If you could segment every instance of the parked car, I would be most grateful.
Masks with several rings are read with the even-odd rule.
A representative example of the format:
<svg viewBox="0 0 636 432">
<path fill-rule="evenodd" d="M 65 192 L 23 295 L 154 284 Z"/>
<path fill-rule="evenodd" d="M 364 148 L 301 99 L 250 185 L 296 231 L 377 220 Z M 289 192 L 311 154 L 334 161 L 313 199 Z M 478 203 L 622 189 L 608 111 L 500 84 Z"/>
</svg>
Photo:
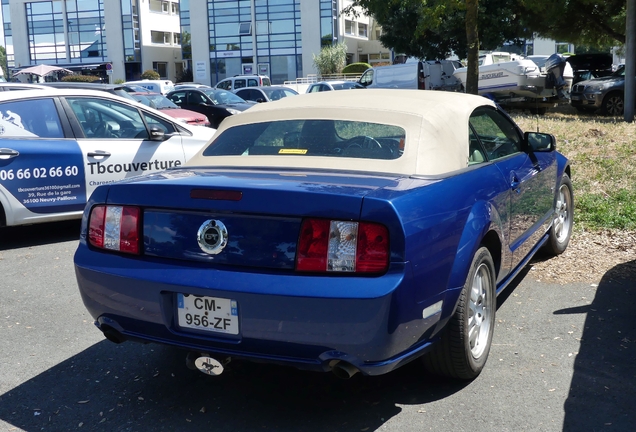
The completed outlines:
<svg viewBox="0 0 636 432">
<path fill-rule="evenodd" d="M 186 88 L 170 92 L 166 97 L 181 108 L 198 112 L 207 116 L 213 128 L 218 128 L 221 122 L 227 117 L 241 113 L 255 104 L 249 101 L 249 103 L 230 91 L 207 88 Z"/>
<path fill-rule="evenodd" d="M 36 84 L 23 83 L 9 82 L 4 82 L 0 81 L 0 92 L 3 91 L 27 90 L 43 89 L 47 89 L 48 87 Z"/>
<path fill-rule="evenodd" d="M 0 226 L 29 224 L 67 219 L 80 218 L 87 201 L 97 186 L 149 172 L 154 172 L 181 165 L 207 143 L 215 131 L 209 128 L 195 127 L 177 122 L 172 118 L 135 102 L 105 92 L 80 89 L 47 89 L 0 93 Z"/>
<path fill-rule="evenodd" d="M 123 84 L 127 85 L 133 85 L 140 86 L 147 89 L 152 92 L 164 94 L 165 95 L 175 89 L 174 83 L 170 80 L 161 79 L 159 80 L 147 80 L 129 81 Z"/>
<path fill-rule="evenodd" d="M 312 93 L 330 91 L 337 90 L 360 89 L 366 88 L 357 82 L 353 81 L 323 81 L 310 84 L 307 89 L 307 93 Z"/>
<path fill-rule="evenodd" d="M 129 94 L 135 92 L 149 92 L 146 89 L 133 85 L 112 84 L 98 83 L 70 82 L 65 82 L 62 81 L 58 82 L 46 82 L 39 85 L 50 88 L 65 89 L 84 90 L 103 91 L 131 100 L 136 100 Z"/>
<path fill-rule="evenodd" d="M 573 197 L 568 159 L 556 151 L 553 135 L 521 131 L 503 111 L 487 98 L 458 93 L 375 89 L 350 94 L 339 91 L 285 98 L 275 103 L 265 103 L 225 120 L 212 141 L 183 167 L 98 188 L 86 208 L 74 264 L 83 302 L 105 336 L 113 342 L 134 341 L 162 343 L 189 350 L 188 363 L 206 373 L 219 374 L 230 357 L 286 365 L 349 377 L 358 371 L 370 376 L 386 373 L 422 356 L 426 367 L 436 373 L 462 379 L 474 379 L 485 365 L 495 329 L 496 297 L 521 271 L 540 247 L 556 255 L 566 249 L 572 228 Z"/>
<path fill-rule="evenodd" d="M 181 82 L 176 84 L 175 85 L 174 90 L 180 90 L 186 88 L 204 88 L 208 89 L 212 88 L 211 86 L 203 84 L 190 82 Z"/>
<path fill-rule="evenodd" d="M 261 86 L 270 86 L 271 84 L 270 78 L 268 76 L 258 75 L 237 75 L 220 81 L 216 84 L 215 88 L 225 90 L 234 91 L 240 88 L 248 87 Z"/>
<path fill-rule="evenodd" d="M 267 86 L 263 87 L 249 87 L 240 89 L 235 91 L 236 95 L 247 101 L 251 101 L 260 103 L 263 102 L 269 102 L 279 100 L 285 97 L 297 95 L 299 94 L 294 90 L 283 86 Z"/>
<path fill-rule="evenodd" d="M 203 114 L 193 111 L 180 108 L 167 98 L 159 93 L 138 93 L 136 92 L 131 94 L 135 100 L 149 107 L 159 110 L 172 117 L 184 123 L 201 126 L 210 126 L 210 123 L 207 117 Z"/>
<path fill-rule="evenodd" d="M 595 78 L 611 75 L 612 71 L 613 59 L 611 54 L 579 54 L 568 57 L 567 61 L 572 67 L 574 79 L 573 80 L 573 84 L 583 81 Z"/>
<path fill-rule="evenodd" d="M 592 112 L 600 109 L 603 114 L 615 116 L 623 115 L 624 104 L 625 69 L 623 66 L 613 73 L 611 75 L 580 82 L 573 86 L 570 95 L 570 105 L 580 111 Z"/>
</svg>

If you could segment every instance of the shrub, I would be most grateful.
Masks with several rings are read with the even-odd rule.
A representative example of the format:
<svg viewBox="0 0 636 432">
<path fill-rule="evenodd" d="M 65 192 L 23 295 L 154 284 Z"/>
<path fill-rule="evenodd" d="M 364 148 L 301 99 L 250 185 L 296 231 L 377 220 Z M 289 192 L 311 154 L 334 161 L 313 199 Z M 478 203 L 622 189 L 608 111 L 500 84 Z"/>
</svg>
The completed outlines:
<svg viewBox="0 0 636 432">
<path fill-rule="evenodd" d="M 341 73 L 346 64 L 347 45 L 343 43 L 340 43 L 335 45 L 323 47 L 318 55 L 313 54 L 313 62 L 320 75 L 324 75 Z"/>
<path fill-rule="evenodd" d="M 98 76 L 87 75 L 71 74 L 63 77 L 62 77 L 61 81 L 66 82 L 84 82 L 89 83 L 99 81 L 102 79 Z"/>
<path fill-rule="evenodd" d="M 357 62 L 359 63 L 353 63 L 348 65 L 344 68 L 342 72 L 346 74 L 360 74 L 364 72 L 368 69 L 371 68 L 371 65 L 367 63 L 361 62 Z"/>
<path fill-rule="evenodd" d="M 141 75 L 141 79 L 155 80 L 159 80 L 161 78 L 159 73 L 153 70 L 145 70 Z"/>
<path fill-rule="evenodd" d="M 120 79 L 116 79 L 114 82 L 114 84 L 122 84 L 126 82 L 124 79 L 118 78 Z"/>
</svg>

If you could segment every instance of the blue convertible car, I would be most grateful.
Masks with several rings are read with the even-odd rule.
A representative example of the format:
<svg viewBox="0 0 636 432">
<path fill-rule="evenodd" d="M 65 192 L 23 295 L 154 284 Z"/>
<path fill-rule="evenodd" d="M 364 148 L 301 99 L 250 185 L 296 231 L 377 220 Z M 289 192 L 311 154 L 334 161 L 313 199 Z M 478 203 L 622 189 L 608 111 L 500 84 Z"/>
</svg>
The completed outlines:
<svg viewBox="0 0 636 432">
<path fill-rule="evenodd" d="M 554 136 L 521 131 L 506 114 L 486 98 L 447 92 L 371 90 L 362 92 L 329 92 L 286 98 L 274 104 L 262 104 L 224 121 L 212 141 L 183 167 L 96 188 L 86 208 L 74 267 L 84 303 L 107 338 L 118 343 L 128 340 L 168 344 L 188 350 L 188 364 L 210 374 L 219 374 L 229 358 L 275 363 L 349 377 L 357 372 L 369 375 L 384 374 L 421 356 L 425 368 L 442 375 L 469 380 L 479 375 L 488 357 L 494 330 L 496 297 L 540 248 L 557 255 L 567 248 L 572 228 L 573 197 L 569 161 L 555 150 Z"/>
</svg>

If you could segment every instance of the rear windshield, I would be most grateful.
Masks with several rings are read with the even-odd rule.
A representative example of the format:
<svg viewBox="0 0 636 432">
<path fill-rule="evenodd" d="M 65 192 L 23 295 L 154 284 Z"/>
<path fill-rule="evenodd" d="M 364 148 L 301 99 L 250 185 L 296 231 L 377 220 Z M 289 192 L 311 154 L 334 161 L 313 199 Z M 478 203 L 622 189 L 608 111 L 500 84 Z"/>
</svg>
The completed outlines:
<svg viewBox="0 0 636 432">
<path fill-rule="evenodd" d="M 267 122 L 236 126 L 228 129 L 215 138 L 205 150 L 203 156 L 252 156 L 271 155 L 304 157 L 315 156 L 341 157 L 375 159 L 398 159 L 404 151 L 405 131 L 401 127 L 374 123 L 338 120 L 283 120 L 281 121 Z"/>
</svg>

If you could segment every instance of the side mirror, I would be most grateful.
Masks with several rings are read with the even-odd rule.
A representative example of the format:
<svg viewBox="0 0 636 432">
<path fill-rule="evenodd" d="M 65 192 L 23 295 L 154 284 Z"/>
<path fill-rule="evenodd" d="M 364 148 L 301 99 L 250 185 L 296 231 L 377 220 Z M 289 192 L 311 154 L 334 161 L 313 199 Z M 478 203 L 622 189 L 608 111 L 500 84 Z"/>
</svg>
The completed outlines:
<svg viewBox="0 0 636 432">
<path fill-rule="evenodd" d="M 527 151 L 534 152 L 551 152 L 556 150 L 556 140 L 554 136 L 550 134 L 535 132 L 524 132 L 524 144 Z"/>
<path fill-rule="evenodd" d="M 161 142 L 166 140 L 166 136 L 164 130 L 156 126 L 152 126 L 151 128 L 150 126 L 150 136 L 149 140 L 152 141 L 156 141 Z"/>
</svg>

